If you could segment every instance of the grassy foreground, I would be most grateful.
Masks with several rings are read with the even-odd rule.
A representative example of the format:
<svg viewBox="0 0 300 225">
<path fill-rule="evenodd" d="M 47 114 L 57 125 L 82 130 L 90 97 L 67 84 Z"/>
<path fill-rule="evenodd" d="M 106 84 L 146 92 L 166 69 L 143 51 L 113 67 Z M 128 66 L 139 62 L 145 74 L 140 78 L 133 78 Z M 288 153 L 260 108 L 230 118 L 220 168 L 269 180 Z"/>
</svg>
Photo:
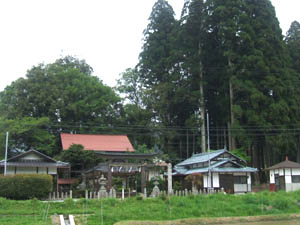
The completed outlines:
<svg viewBox="0 0 300 225">
<path fill-rule="evenodd" d="M 0 197 L 0 225 L 16 224 L 29 225 L 35 224 L 40 225 L 51 224 L 50 216 L 56 214 L 69 214 L 78 215 L 81 224 L 97 225 L 102 224 L 108 225 L 116 223 L 120 221 L 133 220 L 156 221 L 175 220 L 187 218 L 233 217 L 287 214 L 300 213 L 300 191 L 288 193 L 282 192 L 275 193 L 263 192 L 254 194 L 238 195 L 226 195 L 220 194 L 179 197 L 174 196 L 169 198 L 165 196 L 159 198 L 147 199 L 143 200 L 139 198 L 130 198 L 123 201 L 118 199 L 88 200 L 82 199 L 75 201 L 69 199 L 64 202 L 53 202 L 47 203 L 36 200 L 20 201 L 8 200 Z"/>
</svg>

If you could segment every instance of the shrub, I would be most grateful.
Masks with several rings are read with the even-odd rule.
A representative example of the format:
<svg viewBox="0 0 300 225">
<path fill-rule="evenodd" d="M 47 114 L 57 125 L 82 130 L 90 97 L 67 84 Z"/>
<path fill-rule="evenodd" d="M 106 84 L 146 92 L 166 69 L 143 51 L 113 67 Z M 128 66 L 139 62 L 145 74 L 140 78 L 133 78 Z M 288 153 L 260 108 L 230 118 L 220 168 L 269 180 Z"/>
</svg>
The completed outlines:
<svg viewBox="0 0 300 225">
<path fill-rule="evenodd" d="M 140 201 L 144 199 L 143 198 L 142 196 L 136 196 L 136 200 Z"/>
<path fill-rule="evenodd" d="M 85 198 L 85 189 L 74 189 L 72 195 L 73 193 L 73 198 Z"/>
<path fill-rule="evenodd" d="M 9 175 L 5 176 L 1 175 L 0 178 L 0 197 L 4 197 L 6 198 L 20 200 L 36 198 L 40 199 L 47 197 L 52 190 L 53 183 L 52 176 L 50 175 L 27 174 L 19 174 L 17 175 Z"/>
</svg>

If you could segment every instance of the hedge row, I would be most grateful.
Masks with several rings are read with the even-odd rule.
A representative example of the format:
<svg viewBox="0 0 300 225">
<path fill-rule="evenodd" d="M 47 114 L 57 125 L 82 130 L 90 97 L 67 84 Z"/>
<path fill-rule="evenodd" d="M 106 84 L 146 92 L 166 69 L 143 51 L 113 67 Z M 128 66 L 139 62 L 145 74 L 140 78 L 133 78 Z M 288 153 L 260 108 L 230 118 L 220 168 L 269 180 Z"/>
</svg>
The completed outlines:
<svg viewBox="0 0 300 225">
<path fill-rule="evenodd" d="M 7 176 L 0 175 L 0 197 L 4 197 L 9 199 L 22 200 L 36 198 L 41 199 L 47 197 L 52 190 L 53 184 L 53 180 L 51 175 L 26 174 L 20 174 L 16 175 L 5 175 Z"/>
</svg>

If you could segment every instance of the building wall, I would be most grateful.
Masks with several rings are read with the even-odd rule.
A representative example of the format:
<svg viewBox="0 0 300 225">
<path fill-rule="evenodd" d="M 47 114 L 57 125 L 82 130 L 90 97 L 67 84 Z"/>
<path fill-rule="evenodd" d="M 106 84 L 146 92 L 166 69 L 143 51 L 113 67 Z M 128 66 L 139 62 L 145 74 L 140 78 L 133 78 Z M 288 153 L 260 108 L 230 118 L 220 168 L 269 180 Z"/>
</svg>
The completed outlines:
<svg viewBox="0 0 300 225">
<path fill-rule="evenodd" d="M 245 184 L 234 184 L 234 192 L 237 193 L 241 193 L 248 192 L 248 187 L 247 186 L 249 185 Z"/>
<path fill-rule="evenodd" d="M 28 160 L 41 160 L 41 157 L 39 156 L 35 153 L 31 153 L 27 155 L 26 155 L 23 157 L 21 158 Z"/>
<path fill-rule="evenodd" d="M 300 183 L 289 183 L 287 184 L 286 185 L 286 191 L 288 192 L 293 191 L 300 190 Z"/>
<path fill-rule="evenodd" d="M 215 188 L 219 188 L 220 187 L 219 182 L 219 173 L 212 173 L 213 179 L 213 187 Z"/>
<path fill-rule="evenodd" d="M 15 167 L 8 166 L 6 171 L 8 175 L 21 174 L 37 174 L 37 170 L 36 167 L 17 167 L 15 171 Z M 55 175 L 57 174 L 57 168 L 50 167 L 52 168 L 48 168 L 48 174 Z M 39 167 L 38 170 L 38 174 L 47 174 L 47 168 L 43 167 Z"/>
<path fill-rule="evenodd" d="M 252 191 L 251 188 L 251 173 L 233 173 L 233 176 L 246 176 L 247 178 L 247 184 L 234 184 L 234 192 L 237 193 L 251 192 Z"/>
<path fill-rule="evenodd" d="M 209 179 L 208 175 L 204 175 L 203 178 L 203 187 L 206 188 L 211 187 L 211 181 L 210 183 L 211 179 Z"/>
<path fill-rule="evenodd" d="M 300 183 L 292 183 L 292 176 L 300 176 L 300 169 L 298 168 L 286 168 L 284 169 L 270 170 L 269 174 L 270 180 L 270 189 L 274 189 L 273 187 L 275 183 L 275 175 L 284 176 L 285 188 L 286 192 L 300 190 Z"/>
<path fill-rule="evenodd" d="M 15 170 L 14 167 L 11 167 L 7 166 L 6 173 L 7 175 L 11 175 L 15 174 Z"/>
<path fill-rule="evenodd" d="M 247 176 L 247 184 L 234 184 L 234 191 L 235 193 L 246 192 L 250 192 L 252 191 L 251 184 L 251 173 L 230 173 L 234 176 Z M 211 186 L 211 179 L 213 182 L 213 188 L 220 188 L 219 179 L 219 173 L 212 173 L 212 178 L 207 175 L 204 175 L 203 178 L 203 184 L 204 188 L 212 187 Z"/>
<path fill-rule="evenodd" d="M 270 170 L 269 175 L 270 182 L 271 184 L 275 184 L 275 171 L 274 170 Z"/>
<path fill-rule="evenodd" d="M 300 175 L 300 168 L 293 168 L 292 170 L 292 174 L 295 175 Z"/>
</svg>

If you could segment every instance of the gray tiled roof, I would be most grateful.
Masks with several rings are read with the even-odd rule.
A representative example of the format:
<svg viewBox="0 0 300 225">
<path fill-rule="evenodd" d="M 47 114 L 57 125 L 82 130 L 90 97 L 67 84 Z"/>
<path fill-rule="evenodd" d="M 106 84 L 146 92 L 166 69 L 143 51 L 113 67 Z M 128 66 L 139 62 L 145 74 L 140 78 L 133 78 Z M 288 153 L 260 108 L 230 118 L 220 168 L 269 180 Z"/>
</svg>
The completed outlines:
<svg viewBox="0 0 300 225">
<path fill-rule="evenodd" d="M 7 159 L 7 161 L 6 165 L 9 166 L 28 167 L 68 167 L 71 165 L 70 164 L 65 162 L 59 161 L 57 161 L 50 157 L 42 153 L 32 149 L 28 151 L 20 154 L 11 158 Z M 36 160 L 24 159 L 23 157 L 31 153 L 36 154 L 36 155 L 41 156 L 41 158 L 44 160 Z M 5 163 L 5 160 L 1 160 L 0 163 L 0 167 L 3 167 Z"/>
<path fill-rule="evenodd" d="M 292 161 L 286 160 L 282 162 L 281 162 L 266 169 L 267 170 L 281 169 L 284 168 L 300 168 L 300 164 Z"/>
</svg>

